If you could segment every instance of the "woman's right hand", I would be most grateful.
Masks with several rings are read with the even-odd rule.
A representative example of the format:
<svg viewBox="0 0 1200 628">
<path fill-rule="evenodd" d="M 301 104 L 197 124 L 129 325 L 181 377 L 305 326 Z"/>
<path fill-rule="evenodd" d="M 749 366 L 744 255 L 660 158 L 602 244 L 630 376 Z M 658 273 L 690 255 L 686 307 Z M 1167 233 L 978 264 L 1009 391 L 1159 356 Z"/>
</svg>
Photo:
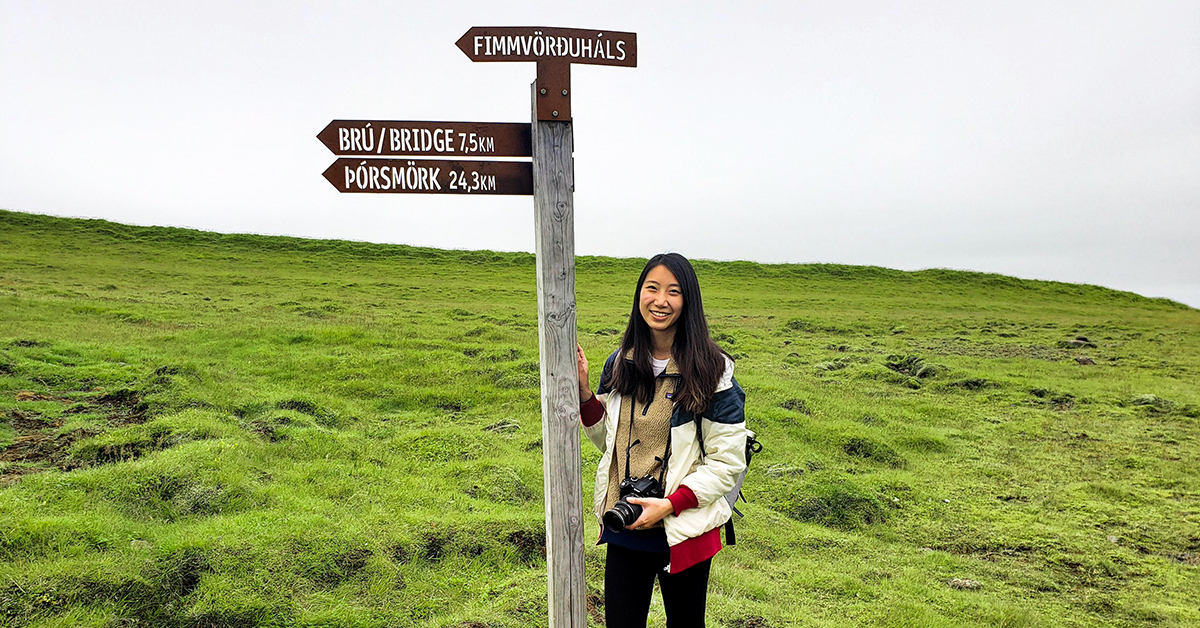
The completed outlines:
<svg viewBox="0 0 1200 628">
<path fill-rule="evenodd" d="M 593 395 L 589 383 L 589 378 L 588 363 L 584 352 L 581 346 L 577 344 L 577 356 L 578 382 L 580 403 L 585 403 L 591 399 Z"/>
</svg>

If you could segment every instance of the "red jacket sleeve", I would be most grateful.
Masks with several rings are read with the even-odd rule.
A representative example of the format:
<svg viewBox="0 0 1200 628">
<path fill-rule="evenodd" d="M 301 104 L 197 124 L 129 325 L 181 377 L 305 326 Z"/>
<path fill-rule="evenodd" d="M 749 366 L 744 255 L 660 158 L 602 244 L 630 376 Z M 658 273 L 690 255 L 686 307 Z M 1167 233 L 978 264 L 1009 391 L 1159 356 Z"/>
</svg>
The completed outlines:
<svg viewBox="0 0 1200 628">
<path fill-rule="evenodd" d="M 589 401 L 581 405 L 580 410 L 581 421 L 584 427 L 590 427 L 596 424 L 603 418 L 605 410 L 604 406 L 599 400 L 597 396 L 593 395 Z"/>
<path fill-rule="evenodd" d="M 698 500 L 693 491 L 685 485 L 681 485 L 678 489 L 667 498 L 672 504 L 674 510 L 674 514 L 678 515 L 685 510 L 694 507 L 698 506 Z"/>
</svg>

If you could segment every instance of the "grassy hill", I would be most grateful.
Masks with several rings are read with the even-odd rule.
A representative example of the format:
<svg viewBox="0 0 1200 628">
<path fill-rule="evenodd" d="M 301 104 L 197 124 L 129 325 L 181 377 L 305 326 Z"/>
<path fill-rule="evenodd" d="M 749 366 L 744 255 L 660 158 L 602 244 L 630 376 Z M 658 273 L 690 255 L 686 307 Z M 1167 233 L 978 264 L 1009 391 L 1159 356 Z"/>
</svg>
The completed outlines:
<svg viewBox="0 0 1200 628">
<path fill-rule="evenodd" d="M 537 626 L 546 622 L 534 260 L 531 255 L 209 233 L 0 212 L 0 626 Z M 903 272 L 873 267 L 697 262 L 714 335 L 734 357 L 748 396 L 747 419 L 767 447 L 754 461 L 736 544 L 714 562 L 708 623 L 739 628 L 798 626 L 1200 626 L 1200 312 L 1172 302 L 1094 287 L 943 270 Z M 642 260 L 578 259 L 579 339 L 595 364 L 616 347 Z M 591 622 L 602 623 L 602 548 L 587 547 Z M 584 443 L 585 488 L 600 454 Z M 650 622 L 664 625 L 660 604 Z"/>
</svg>

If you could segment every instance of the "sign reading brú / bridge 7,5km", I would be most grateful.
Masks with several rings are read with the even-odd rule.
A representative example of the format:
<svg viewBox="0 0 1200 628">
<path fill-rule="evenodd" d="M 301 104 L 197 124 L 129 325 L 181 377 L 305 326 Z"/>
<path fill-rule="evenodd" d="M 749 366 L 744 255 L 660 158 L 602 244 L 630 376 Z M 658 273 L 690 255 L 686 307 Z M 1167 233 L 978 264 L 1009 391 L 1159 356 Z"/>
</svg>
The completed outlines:
<svg viewBox="0 0 1200 628">
<path fill-rule="evenodd" d="M 455 44 L 474 62 L 536 62 L 536 79 L 532 86 L 532 123 L 500 123 L 334 120 L 316 136 L 338 159 L 322 174 L 338 191 L 348 193 L 417 193 L 487 195 L 533 195 L 535 234 L 546 528 L 547 590 L 550 628 L 584 628 L 587 624 L 583 560 L 584 541 L 576 345 L 573 206 L 574 176 L 570 74 L 572 64 L 636 67 L 637 42 L 635 33 L 546 27 L 472 27 Z M 420 159 L 471 156 L 478 160 Z M 524 157 L 532 157 L 532 161 L 504 159 Z"/>
<path fill-rule="evenodd" d="M 496 123 L 405 121 L 334 120 L 316 136 L 334 155 L 376 155 L 524 157 L 532 157 L 530 123 Z"/>
</svg>

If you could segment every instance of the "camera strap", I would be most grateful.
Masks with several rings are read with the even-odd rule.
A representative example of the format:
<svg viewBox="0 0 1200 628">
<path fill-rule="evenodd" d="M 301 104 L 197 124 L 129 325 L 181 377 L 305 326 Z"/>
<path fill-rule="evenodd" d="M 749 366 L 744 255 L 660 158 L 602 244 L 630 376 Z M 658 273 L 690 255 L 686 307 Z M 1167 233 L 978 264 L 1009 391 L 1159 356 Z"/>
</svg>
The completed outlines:
<svg viewBox="0 0 1200 628">
<path fill-rule="evenodd" d="M 672 431 L 670 421 L 668 421 L 666 442 L 663 457 L 658 459 L 660 463 L 659 485 L 666 491 L 665 477 L 668 461 L 670 457 L 671 449 Z M 673 388 L 672 393 L 667 394 L 667 399 L 671 399 L 675 391 L 678 387 L 678 379 L 673 379 Z"/>
<path fill-rule="evenodd" d="M 632 432 L 634 417 L 634 407 L 636 404 L 636 397 L 630 396 L 629 425 L 626 450 L 625 455 L 625 474 L 624 479 L 628 479 L 631 477 L 630 464 L 630 453 L 633 446 L 641 442 L 639 438 L 637 441 L 632 442 Z"/>
</svg>

